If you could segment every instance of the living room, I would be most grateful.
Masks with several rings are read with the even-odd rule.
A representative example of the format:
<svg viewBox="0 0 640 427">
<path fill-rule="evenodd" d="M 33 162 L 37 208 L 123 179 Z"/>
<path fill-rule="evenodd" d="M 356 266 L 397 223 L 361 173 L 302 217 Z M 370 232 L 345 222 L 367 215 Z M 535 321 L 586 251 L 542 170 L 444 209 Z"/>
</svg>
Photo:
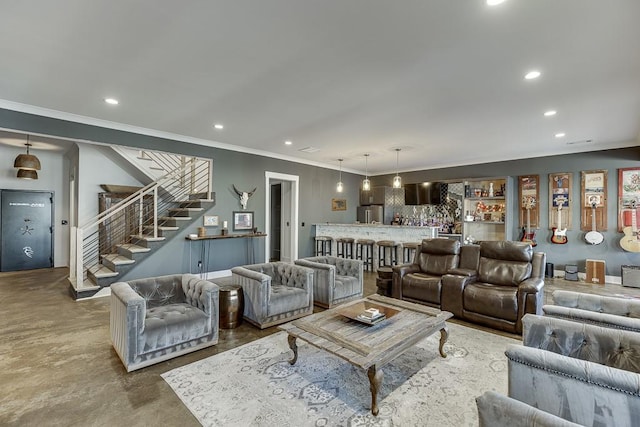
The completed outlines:
<svg viewBox="0 0 640 427">
<path fill-rule="evenodd" d="M 413 141 L 426 139 L 424 131 L 415 139 L 402 140 L 403 130 L 392 134 L 383 128 L 374 128 L 375 139 L 365 132 L 353 143 L 341 136 L 318 153 L 300 154 L 299 150 L 331 139 L 332 134 L 322 133 L 305 144 L 301 132 L 299 138 L 277 133 L 262 120 L 246 125 L 269 108 L 263 93 L 256 94 L 256 108 L 243 103 L 233 121 L 225 121 L 225 129 L 201 129 L 192 135 L 179 124 L 191 110 L 184 104 L 166 110 L 183 110 L 176 118 L 160 118 L 175 125 L 151 127 L 152 121 L 129 121 L 125 98 L 118 108 L 85 105 L 73 110 L 53 101 L 66 97 L 55 79 L 48 99 L 39 100 L 17 89 L 30 86 L 17 69 L 6 73 L 0 86 L 0 152 L 6 172 L 0 176 L 0 189 L 54 192 L 53 270 L 0 273 L 0 286 L 7 305 L 7 326 L 2 328 L 3 346 L 15 345 L 16 351 L 4 346 L 3 383 L 12 383 L 17 400 L 6 399 L 8 411 L 0 414 L 0 422 L 8 424 L 120 424 L 115 414 L 126 405 L 127 424 L 137 425 L 155 421 L 170 424 L 198 423 L 158 375 L 274 333 L 245 326 L 242 331 L 226 331 L 216 346 L 127 375 L 108 341 L 109 298 L 75 302 L 69 294 L 70 228 L 97 215 L 100 185 L 143 186 L 147 182 L 108 152 L 112 145 L 212 159 L 215 204 L 202 213 L 232 223 L 234 212 L 243 210 L 233 186 L 246 192 L 256 188 L 245 209 L 253 214 L 253 226 L 268 234 L 269 172 L 298 178 L 299 205 L 295 227 L 297 234 L 295 259 L 314 255 L 315 224 L 355 224 L 362 180 L 368 175 L 373 186 L 391 186 L 393 177 L 399 172 L 404 183 L 477 179 L 537 175 L 540 179 L 540 215 L 536 252 L 544 252 L 557 271 L 574 264 L 584 276 L 587 259 L 605 260 L 608 284 L 621 284 L 622 265 L 640 266 L 640 255 L 620 248 L 618 170 L 638 167 L 638 96 L 636 86 L 640 63 L 636 50 L 628 50 L 624 60 L 598 70 L 599 87 L 575 85 L 571 96 L 589 105 L 611 93 L 626 92 L 629 98 L 618 99 L 616 109 L 603 106 L 594 110 L 568 112 L 560 101 L 554 126 L 536 108 L 550 101 L 548 96 L 534 95 L 536 106 L 520 111 L 507 127 L 483 128 L 482 141 L 471 137 L 453 138 L 426 147 Z M 200 216 L 150 257 L 120 278 L 127 280 L 177 273 L 228 273 L 231 268 L 250 262 L 246 241 L 240 238 L 214 242 L 208 254 L 195 242 L 185 239 L 203 226 Z M 580 176 L 583 171 L 607 171 L 606 228 L 598 228 L 604 237 L 602 245 L 588 245 L 582 225 Z M 566 245 L 552 244 L 548 176 L 560 172 L 572 173 L 574 180 L 570 194 L 575 204 Z M 621 2 L 617 11 L 606 15 L 598 28 L 619 28 L 620 34 L 598 38 L 597 48 L 613 56 L 616 42 L 627 47 L 637 31 L 628 21 L 638 9 L 634 2 Z M 549 148 L 546 140 L 516 146 L 517 136 L 542 129 L 551 136 L 563 114 L 573 120 L 582 113 L 593 126 L 577 130 L 569 139 L 582 143 Z M 465 117 L 483 119 L 493 97 L 483 95 L 482 101 L 459 98 L 454 84 L 443 81 L 453 99 L 438 98 L 443 110 L 459 105 L 458 123 Z M 42 164 L 38 180 L 18 180 L 11 161 L 24 152 L 27 136 Z M 283 146 L 271 151 L 259 146 L 242 146 L 240 142 L 257 134 L 232 134 L 236 127 L 269 128 L 269 136 Z M 306 104 L 287 108 L 287 96 L 276 104 L 298 120 L 289 129 L 322 128 L 321 121 L 303 120 L 293 113 L 305 110 Z M 257 263 L 270 258 L 266 239 L 254 241 L 251 256 Z M 5 44 L 15 42 L 18 37 L 13 24 L 5 26 L 1 52 L 16 51 Z M 579 44 L 556 49 L 550 44 L 533 51 L 539 59 L 545 50 L 557 53 L 555 61 L 571 46 L 588 51 Z M 587 68 L 589 55 L 577 51 L 572 70 Z M 20 296 L 47 301 L 41 311 L 25 305 Z M 34 11 L 15 9 L 16 21 L 28 28 L 26 20 Z M 466 154 L 432 163 L 460 145 Z M 575 29 L 580 24 L 562 7 L 556 20 L 568 19 Z M 306 89 L 293 78 L 272 87 Z M 328 120 L 326 127 L 340 128 L 350 115 L 345 112 L 343 119 Z M 510 234 L 519 238 L 522 231 L 520 221 L 512 220 Z M 63 387 L 57 388 L 56 368 L 65 365 Z M 502 141 L 496 154 L 484 143 L 493 137 Z M 510 72 L 520 85 L 526 64 Z M 344 199 L 345 210 L 332 210 L 332 199 Z M 92 398 L 101 381 L 118 384 L 105 385 L 98 400 Z M 100 100 L 109 89 L 107 84 L 90 95 Z M 508 214 L 513 218 L 521 217 L 517 203 L 512 203 Z M 46 414 L 27 401 L 31 395 L 47 409 Z M 620 109 L 627 110 L 618 126 L 612 121 Z M 295 143 L 291 152 L 282 151 L 287 137 Z M 360 102 L 377 103 L 377 98 L 367 97 L 365 88 Z M 344 111 L 340 96 L 332 100 L 337 111 Z M 634 289 L 617 287 L 615 293 L 634 294 Z M 509 197 L 516 200 L 519 188 L 512 184 Z M 365 153 L 372 152 L 370 168 L 365 170 Z M 208 233 L 219 235 L 221 226 L 206 227 Z M 373 294 L 375 277 L 368 276 L 369 290 Z M 523 114 L 540 115 L 525 124 Z M 388 123 L 398 117 L 398 111 L 381 121 Z M 550 64 L 541 81 L 553 75 Z M 109 404 L 109 394 L 124 394 Z M 344 190 L 337 194 L 336 183 L 341 180 Z M 452 53 L 452 70 L 460 69 Z M 23 294 L 8 287 L 24 286 Z M 34 57 L 30 51 L 15 60 Z M 221 105 L 231 100 L 218 94 Z M 326 74 L 319 81 L 331 86 Z M 93 368 L 98 381 L 89 381 Z M 402 147 L 398 162 L 394 148 Z M 144 86 L 140 96 L 153 92 Z M 427 118 L 412 116 L 414 123 Z M 509 26 L 499 35 L 511 34 Z M 500 61 L 490 54 L 486 61 Z M 47 93 L 39 85 L 34 92 Z M 410 130 L 412 122 L 404 122 L 403 126 Z M 87 388 L 71 384 L 87 382 Z M 27 367 L 20 372 L 22 358 Z M 412 20 L 409 28 L 419 28 Z M 325 18 L 314 6 L 313 12 Z M 586 16 L 598 15 L 592 9 Z"/>
</svg>

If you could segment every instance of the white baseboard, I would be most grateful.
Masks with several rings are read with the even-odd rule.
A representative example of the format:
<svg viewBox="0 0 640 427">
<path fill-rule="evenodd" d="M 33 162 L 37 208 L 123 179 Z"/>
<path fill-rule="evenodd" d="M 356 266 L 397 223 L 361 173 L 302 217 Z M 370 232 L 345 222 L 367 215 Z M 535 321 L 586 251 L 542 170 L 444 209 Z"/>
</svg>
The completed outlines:
<svg viewBox="0 0 640 427">
<path fill-rule="evenodd" d="M 213 271 L 204 273 L 198 275 L 202 278 L 207 280 L 212 279 L 231 276 L 232 274 L 230 269 L 226 270 Z"/>
</svg>

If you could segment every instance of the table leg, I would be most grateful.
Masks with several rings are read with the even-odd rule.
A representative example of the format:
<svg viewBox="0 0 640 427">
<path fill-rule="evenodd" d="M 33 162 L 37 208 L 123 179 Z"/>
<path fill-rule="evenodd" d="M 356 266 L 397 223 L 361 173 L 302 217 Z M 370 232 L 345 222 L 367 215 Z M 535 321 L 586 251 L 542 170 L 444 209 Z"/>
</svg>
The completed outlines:
<svg viewBox="0 0 640 427">
<path fill-rule="evenodd" d="M 383 372 L 381 369 L 377 369 L 375 364 L 368 369 L 367 373 L 370 383 L 370 388 L 372 399 L 371 407 L 371 411 L 374 416 L 378 416 L 379 410 L 377 403 L 377 397 L 378 391 L 381 385 L 383 377 Z"/>
<path fill-rule="evenodd" d="M 296 363 L 298 355 L 298 350 L 296 342 L 296 337 L 292 335 L 288 335 L 288 343 L 290 348 L 293 352 L 294 353 L 293 357 L 289 362 L 292 366 Z"/>
<path fill-rule="evenodd" d="M 447 340 L 449 335 L 448 329 L 446 326 L 440 330 L 441 337 L 440 338 L 439 350 L 440 354 L 444 359 L 448 355 L 444 352 L 443 347 Z"/>
</svg>

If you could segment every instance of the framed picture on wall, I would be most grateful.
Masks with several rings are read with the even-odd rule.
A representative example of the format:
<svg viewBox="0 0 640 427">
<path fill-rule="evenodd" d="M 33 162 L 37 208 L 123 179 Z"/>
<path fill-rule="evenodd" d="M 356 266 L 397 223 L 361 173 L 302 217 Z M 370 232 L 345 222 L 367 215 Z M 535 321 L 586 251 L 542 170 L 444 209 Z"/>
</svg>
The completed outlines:
<svg viewBox="0 0 640 427">
<path fill-rule="evenodd" d="M 233 211 L 233 231 L 247 230 L 251 230 L 254 228 L 253 225 L 254 212 L 244 211 Z"/>
<path fill-rule="evenodd" d="M 215 215 L 205 215 L 203 218 L 203 225 L 206 226 L 218 226 L 219 224 L 219 216 Z"/>
<path fill-rule="evenodd" d="M 618 231 L 622 232 L 624 227 L 633 226 L 633 216 L 636 216 L 635 221 L 637 227 L 638 222 L 638 212 L 640 205 L 640 168 L 623 168 L 618 170 Z"/>
<path fill-rule="evenodd" d="M 334 199 L 336 198 L 332 199 L 332 211 L 345 211 L 347 210 L 347 206 L 346 199 Z"/>
</svg>

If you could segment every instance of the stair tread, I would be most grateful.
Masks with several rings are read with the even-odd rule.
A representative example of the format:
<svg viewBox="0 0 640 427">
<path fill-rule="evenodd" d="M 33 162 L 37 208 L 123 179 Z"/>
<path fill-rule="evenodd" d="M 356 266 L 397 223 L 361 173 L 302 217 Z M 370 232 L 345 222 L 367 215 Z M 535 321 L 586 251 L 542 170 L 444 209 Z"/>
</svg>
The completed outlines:
<svg viewBox="0 0 640 427">
<path fill-rule="evenodd" d="M 125 250 L 127 250 L 133 253 L 137 253 L 148 252 L 152 249 L 141 246 L 133 244 L 118 244 L 120 245 L 116 245 L 116 246 Z"/>
<path fill-rule="evenodd" d="M 172 216 L 170 217 L 158 217 L 159 220 L 165 220 L 163 221 L 172 220 L 177 220 L 188 221 L 192 219 L 191 217 L 186 217 Z"/>
<path fill-rule="evenodd" d="M 150 235 L 131 235 L 131 237 L 140 239 L 148 241 L 163 241 L 167 238 L 163 237 L 154 237 Z"/>
<path fill-rule="evenodd" d="M 205 208 L 197 207 L 179 207 L 175 208 L 169 208 L 169 211 L 181 211 L 179 212 L 186 211 L 203 211 L 204 209 Z"/>
<path fill-rule="evenodd" d="M 122 265 L 131 264 L 135 263 L 135 260 L 126 257 L 118 254 L 109 254 L 105 255 L 102 255 L 102 259 L 107 260 L 111 262 L 116 265 Z"/>
<path fill-rule="evenodd" d="M 119 273 L 112 270 L 105 266 L 101 264 L 97 264 L 88 270 L 92 275 L 98 279 L 108 277 L 114 277 L 119 275 Z"/>
</svg>

